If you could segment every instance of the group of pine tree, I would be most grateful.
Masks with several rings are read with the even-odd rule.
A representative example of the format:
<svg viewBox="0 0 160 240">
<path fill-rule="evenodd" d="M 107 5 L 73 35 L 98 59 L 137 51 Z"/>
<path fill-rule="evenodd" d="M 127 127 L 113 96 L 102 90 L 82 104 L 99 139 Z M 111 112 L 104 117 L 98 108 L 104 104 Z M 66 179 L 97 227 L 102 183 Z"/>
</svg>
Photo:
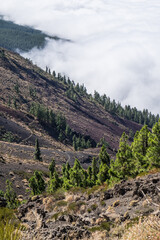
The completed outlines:
<svg viewBox="0 0 160 240">
<path fill-rule="evenodd" d="M 46 41 L 45 39 L 50 36 L 48 36 L 40 31 L 29 27 L 16 24 L 10 21 L 7 21 L 3 19 L 2 18 L 1 20 L 2 16 L 0 16 L 0 46 L 9 50 L 15 51 L 18 49 L 22 51 L 28 51 L 32 49 L 33 47 L 42 48 L 45 46 Z"/>
<path fill-rule="evenodd" d="M 50 134 L 54 135 L 54 137 L 58 136 L 57 137 L 59 141 L 72 144 L 75 150 L 79 150 L 92 147 L 95 146 L 94 140 L 90 139 L 90 137 L 88 136 L 83 136 L 79 133 L 78 133 L 71 129 L 67 123 L 65 116 L 60 113 L 56 113 L 52 110 L 49 109 L 42 105 L 38 103 L 32 103 L 31 107 L 30 108 L 30 113 L 35 116 L 40 123 L 44 126 L 48 126 L 46 127 L 51 129 L 49 129 Z"/>
<path fill-rule="evenodd" d="M 78 101 L 78 97 L 81 96 L 85 96 L 91 100 L 92 101 L 96 101 L 96 102 L 104 107 L 104 109 L 112 114 L 116 114 L 121 117 L 126 119 L 131 120 L 140 124 L 146 124 L 150 127 L 152 127 L 159 119 L 159 114 L 155 115 L 150 112 L 146 109 L 145 108 L 143 111 L 137 110 L 136 106 L 133 108 L 129 105 L 124 106 L 126 107 L 122 107 L 120 103 L 110 99 L 110 97 L 107 97 L 106 94 L 101 95 L 96 91 L 94 91 L 94 94 L 89 94 L 88 95 L 86 87 L 82 84 L 81 86 L 79 83 L 75 84 L 76 83 L 72 80 L 71 82 L 70 78 L 65 77 L 67 76 L 62 76 L 59 72 L 57 75 L 55 71 L 54 70 L 51 74 L 51 70 L 47 67 L 46 68 L 46 72 L 49 74 L 54 76 L 58 81 L 63 82 L 67 87 L 66 93 L 67 97 L 71 99 L 76 102 Z"/>
<path fill-rule="evenodd" d="M 133 142 L 129 144 L 127 134 L 123 133 L 119 144 L 119 148 L 115 160 L 111 159 L 106 150 L 105 144 L 103 145 L 100 151 L 98 158 L 93 158 L 91 166 L 89 166 L 87 170 L 83 169 L 78 159 L 76 159 L 72 168 L 68 162 L 62 166 L 62 171 L 58 172 L 53 159 L 49 167 L 50 179 L 47 185 L 44 180 L 41 172 L 36 171 L 29 181 L 32 189 L 32 194 L 39 194 L 46 190 L 50 193 L 54 192 L 59 188 L 63 188 L 67 190 L 73 187 L 81 187 L 86 188 L 105 183 L 109 184 L 130 177 L 135 177 L 140 173 L 148 171 L 153 168 L 160 168 L 160 120 L 153 127 L 151 132 L 145 124 L 142 129 L 135 134 Z"/>
</svg>

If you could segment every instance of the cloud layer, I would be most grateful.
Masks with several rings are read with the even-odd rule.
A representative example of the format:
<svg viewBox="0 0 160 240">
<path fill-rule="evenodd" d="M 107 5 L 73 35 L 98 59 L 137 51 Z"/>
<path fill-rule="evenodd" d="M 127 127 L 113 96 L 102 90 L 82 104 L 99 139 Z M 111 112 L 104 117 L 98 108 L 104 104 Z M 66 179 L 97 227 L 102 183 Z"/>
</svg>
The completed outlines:
<svg viewBox="0 0 160 240">
<path fill-rule="evenodd" d="M 6 0 L 4 1 L 0 0 L 0 14 L 6 15 L 6 19 L 14 20 L 16 23 L 29 25 L 42 30 L 49 34 L 71 39 L 73 42 L 57 42 L 53 40 L 48 40 L 46 47 L 42 50 L 33 49 L 32 51 L 23 55 L 31 59 L 40 66 L 45 68 L 45 66 L 67 75 L 76 82 L 84 83 L 90 93 L 96 90 L 109 96 L 124 104 L 129 104 L 134 107 L 135 106 L 139 109 L 147 108 L 154 113 L 160 113 L 160 46 L 159 42 L 160 36 L 160 4 L 159 0 L 83 0 L 44 0 Z"/>
</svg>

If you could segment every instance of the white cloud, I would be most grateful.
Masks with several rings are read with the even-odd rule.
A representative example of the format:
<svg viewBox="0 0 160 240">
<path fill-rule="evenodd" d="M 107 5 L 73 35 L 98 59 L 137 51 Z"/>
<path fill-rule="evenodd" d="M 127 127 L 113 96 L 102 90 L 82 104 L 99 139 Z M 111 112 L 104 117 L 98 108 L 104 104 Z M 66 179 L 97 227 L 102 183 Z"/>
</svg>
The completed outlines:
<svg viewBox="0 0 160 240">
<path fill-rule="evenodd" d="M 49 40 L 44 50 L 34 49 L 29 53 L 23 55 L 30 58 L 44 69 L 46 65 L 58 72 L 64 73 L 69 76 L 77 82 L 84 83 L 89 91 L 98 90 L 101 94 L 105 93 L 113 99 L 114 98 L 124 104 L 129 104 L 134 107 L 135 106 L 141 109 L 147 108 L 156 114 L 160 112 L 160 47 L 159 41 L 160 37 L 160 4 L 159 0 L 83 0 L 47 0 L 43 1 L 39 0 L 0 0 L 0 14 L 4 14 L 7 18 L 13 20 L 17 23 L 30 25 L 42 30 L 49 34 L 71 39 L 74 42 L 57 42 L 53 40 Z"/>
</svg>

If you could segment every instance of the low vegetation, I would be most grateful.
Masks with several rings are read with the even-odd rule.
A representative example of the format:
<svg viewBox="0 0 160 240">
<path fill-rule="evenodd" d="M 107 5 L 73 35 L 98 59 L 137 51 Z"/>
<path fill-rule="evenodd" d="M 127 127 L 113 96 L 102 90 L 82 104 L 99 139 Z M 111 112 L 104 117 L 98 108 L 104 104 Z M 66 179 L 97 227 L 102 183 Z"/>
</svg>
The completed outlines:
<svg viewBox="0 0 160 240">
<path fill-rule="evenodd" d="M 91 228 L 87 229 L 91 232 L 102 231 L 109 231 L 112 224 L 110 222 L 106 221 L 102 222 L 99 226 L 95 226 Z"/>
<path fill-rule="evenodd" d="M 159 217 L 153 216 L 151 216 L 142 220 L 140 219 L 138 223 L 135 224 L 126 231 L 121 239 L 122 240 L 146 240 L 150 239 L 155 240 L 160 240 L 160 221 Z"/>
<path fill-rule="evenodd" d="M 4 193 L 1 189 L 0 192 L 0 197 L 4 198 L 6 201 L 6 207 L 12 209 L 16 209 L 20 204 L 20 203 L 17 198 L 17 196 L 13 188 L 12 189 L 12 184 L 8 179 L 6 182 L 6 190 Z"/>
<path fill-rule="evenodd" d="M 0 239 L 3 240 L 20 240 L 21 238 L 21 231 L 20 233 L 21 228 L 20 224 L 16 218 L 14 214 L 14 211 L 10 209 L 6 208 L 0 208 Z"/>
</svg>

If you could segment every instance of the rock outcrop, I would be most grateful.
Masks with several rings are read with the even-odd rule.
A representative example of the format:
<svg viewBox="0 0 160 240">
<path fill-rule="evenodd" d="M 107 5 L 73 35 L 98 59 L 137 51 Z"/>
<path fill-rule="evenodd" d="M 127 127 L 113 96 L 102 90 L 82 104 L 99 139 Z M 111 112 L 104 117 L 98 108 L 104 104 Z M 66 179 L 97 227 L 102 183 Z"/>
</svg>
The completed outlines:
<svg viewBox="0 0 160 240">
<path fill-rule="evenodd" d="M 113 234 L 113 229 L 125 223 L 151 214 L 160 215 L 159 209 L 160 201 L 160 173 L 149 175 L 142 178 L 137 178 L 133 180 L 125 181 L 115 185 L 114 188 L 106 190 L 104 186 L 94 191 L 93 190 L 86 190 L 86 192 L 66 192 L 68 193 L 59 192 L 52 196 L 36 196 L 28 200 L 28 202 L 20 207 L 18 213 L 18 217 L 26 227 L 26 229 L 23 233 L 23 239 L 26 240 L 32 239 L 45 240 L 55 239 L 53 240 L 76 239 L 110 239 L 111 234 Z"/>
</svg>

